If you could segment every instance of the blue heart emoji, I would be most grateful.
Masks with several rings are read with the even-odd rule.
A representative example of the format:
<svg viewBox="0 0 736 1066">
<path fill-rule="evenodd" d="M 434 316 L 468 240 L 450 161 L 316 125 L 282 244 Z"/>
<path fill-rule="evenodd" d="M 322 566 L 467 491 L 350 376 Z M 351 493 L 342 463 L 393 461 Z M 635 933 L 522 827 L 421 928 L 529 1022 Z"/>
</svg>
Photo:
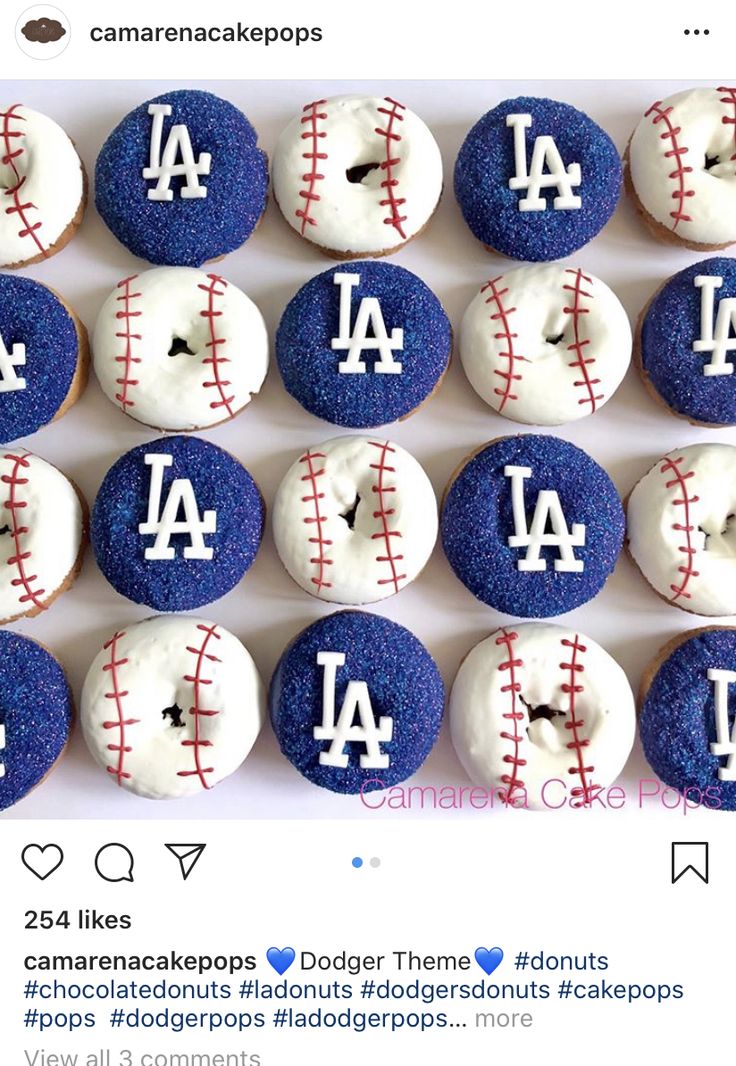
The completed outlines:
<svg viewBox="0 0 736 1066">
<path fill-rule="evenodd" d="M 266 954 L 267 960 L 272 967 L 279 975 L 283 975 L 289 968 L 295 960 L 295 950 L 291 947 L 286 947 L 282 949 L 275 947 L 270 947 Z"/>
<path fill-rule="evenodd" d="M 483 971 L 490 976 L 498 967 L 502 961 L 504 954 L 502 949 L 498 947 L 494 947 L 490 949 L 483 947 L 478 947 L 475 952 L 475 960 Z"/>
</svg>

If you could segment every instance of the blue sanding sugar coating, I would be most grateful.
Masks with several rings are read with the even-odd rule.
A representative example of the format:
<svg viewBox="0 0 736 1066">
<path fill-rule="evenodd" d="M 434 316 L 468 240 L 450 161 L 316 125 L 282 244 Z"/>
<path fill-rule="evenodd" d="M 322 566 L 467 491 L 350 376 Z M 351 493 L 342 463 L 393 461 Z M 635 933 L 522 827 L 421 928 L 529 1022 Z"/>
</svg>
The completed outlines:
<svg viewBox="0 0 736 1066">
<path fill-rule="evenodd" d="M 736 811 L 736 782 L 719 780 L 718 773 L 728 759 L 711 754 L 710 745 L 716 741 L 715 684 L 707 675 L 709 668 L 736 670 L 736 632 L 732 629 L 714 629 L 697 632 L 681 644 L 662 662 L 646 694 L 640 718 L 640 734 L 646 758 L 659 777 L 667 784 L 683 793 L 688 789 L 697 790 L 704 795 L 700 802 L 715 808 Z M 728 709 L 729 737 L 733 731 L 736 714 L 736 686 L 728 685 Z M 694 791 L 689 796 L 694 803 L 697 798 Z"/>
<path fill-rule="evenodd" d="M 711 353 L 693 351 L 693 343 L 701 337 L 701 290 L 694 285 L 694 279 L 699 275 L 717 276 L 723 278 L 723 285 L 715 290 L 715 316 L 722 300 L 736 297 L 736 258 L 716 257 L 696 263 L 673 276 L 653 299 L 644 318 L 641 334 L 641 351 L 643 368 L 653 386 L 670 408 L 682 415 L 700 422 L 724 425 L 736 425 L 736 374 L 705 376 L 702 368 L 711 361 Z M 733 368 L 733 351 L 728 361 Z M 733 329 L 729 334 L 733 342 Z"/>
<path fill-rule="evenodd" d="M 76 371 L 79 353 L 79 339 L 74 321 L 59 298 L 47 287 L 28 278 L 1 274 L 0 279 L 0 337 L 10 355 L 14 344 L 25 345 L 25 364 L 14 367 L 17 377 L 26 379 L 25 389 L 0 392 L 0 442 L 7 443 L 31 434 L 52 421 L 66 398 Z"/>
<path fill-rule="evenodd" d="M 388 424 L 409 414 L 429 397 L 448 366 L 452 343 L 451 325 L 439 300 L 420 278 L 403 268 L 387 263 L 362 261 L 343 264 L 319 274 L 302 287 L 285 309 L 276 334 L 276 355 L 286 390 L 309 412 L 330 423 L 352 428 L 367 428 Z M 401 374 L 375 373 L 374 366 L 380 358 L 378 351 L 367 349 L 359 357 L 366 369 L 364 373 L 341 373 L 338 365 L 348 357 L 346 351 L 332 349 L 332 339 L 339 336 L 340 287 L 332 279 L 339 273 L 360 274 L 360 285 L 352 289 L 351 330 L 354 326 L 362 298 L 378 298 L 389 338 L 393 329 L 403 329 L 403 349 L 392 351 L 393 360 L 402 366 Z"/>
<path fill-rule="evenodd" d="M 0 780 L 0 811 L 10 807 L 31 791 L 46 775 L 63 752 L 69 738 L 73 714 L 73 701 L 63 669 L 55 658 L 38 643 L 10 631 L 0 631 L 0 724 L 5 728 L 5 747 L 0 750 L 0 761 L 5 771 Z"/>
<path fill-rule="evenodd" d="M 284 652 L 274 674 L 270 690 L 270 710 L 273 726 L 283 754 L 310 782 L 335 792 L 349 794 L 379 790 L 400 783 L 412 775 L 425 761 L 438 738 L 444 707 L 444 686 L 436 664 L 422 643 L 405 627 L 379 616 L 359 611 L 341 611 L 315 622 L 302 632 Z M 363 742 L 349 741 L 344 749 L 348 756 L 347 768 L 319 765 L 320 752 L 329 750 L 330 741 L 314 740 L 314 727 L 322 724 L 324 667 L 317 665 L 318 652 L 336 652 L 345 654 L 345 665 L 337 668 L 335 707 L 337 721 L 349 681 L 363 681 L 367 684 L 374 720 L 386 715 L 393 720 L 393 739 L 380 745 L 381 752 L 389 756 L 390 766 L 382 769 L 361 769 L 359 757 L 367 752 Z"/>
<path fill-rule="evenodd" d="M 518 435 L 493 441 L 469 460 L 448 488 L 441 513 L 441 534 L 445 553 L 456 575 L 477 598 L 501 612 L 520 617 L 542 618 L 560 615 L 585 603 L 598 594 L 616 564 L 624 540 L 625 522 L 622 504 L 610 477 L 588 454 L 570 443 L 549 435 Z M 521 572 L 516 563 L 526 556 L 527 548 L 509 548 L 508 540 L 515 532 L 512 509 L 511 480 L 503 474 L 507 465 L 532 468 L 532 475 L 524 481 L 527 529 L 530 525 L 540 490 L 556 490 L 569 531 L 574 523 L 585 524 L 585 545 L 573 549 L 576 558 L 584 563 L 583 573 L 554 571 L 554 560 L 560 558 L 558 547 L 541 547 L 540 556 L 547 564 L 545 571 Z"/>
<path fill-rule="evenodd" d="M 91 541 L 99 567 L 112 586 L 129 599 L 160 611 L 180 611 L 198 608 L 226 594 L 238 583 L 253 562 L 262 538 L 265 515 L 263 500 L 253 478 L 237 460 L 215 445 L 196 437 L 170 436 L 136 447 L 121 457 L 107 473 L 95 501 L 91 519 Z M 169 541 L 175 552 L 174 560 L 146 560 L 145 549 L 154 545 L 155 535 L 138 533 L 139 524 L 147 520 L 151 467 L 144 462 L 146 454 L 162 453 L 173 457 L 173 464 L 164 470 L 161 511 L 175 479 L 190 479 L 201 518 L 208 509 L 216 511 L 216 533 L 204 535 L 204 544 L 214 549 L 212 560 L 184 558 L 183 551 L 192 542 L 188 532 L 174 533 Z M 184 517 L 180 506 L 179 521 Z"/>
<path fill-rule="evenodd" d="M 616 147 L 607 133 L 588 116 L 570 105 L 545 98 L 520 97 L 503 102 L 483 116 L 469 132 L 459 152 L 454 173 L 455 194 L 466 222 L 473 233 L 482 243 L 512 258 L 535 262 L 561 259 L 581 248 L 597 235 L 613 214 L 620 197 L 622 184 L 622 166 Z M 574 162 L 581 166 L 582 183 L 572 191 L 583 200 L 579 209 L 553 209 L 553 198 L 559 194 L 556 187 L 541 188 L 540 195 L 548 203 L 545 211 L 521 211 L 518 206 L 526 191 L 509 189 L 509 181 L 516 173 L 514 150 L 514 130 L 505 123 L 509 114 L 531 114 L 532 126 L 526 130 L 527 164 L 529 170 L 535 137 L 552 135 L 566 168 Z"/>
<path fill-rule="evenodd" d="M 257 147 L 257 133 L 243 113 L 231 103 L 212 94 L 197 90 L 176 90 L 147 101 L 126 116 L 107 138 L 96 162 L 96 203 L 99 213 L 115 236 L 134 254 L 155 264 L 197 266 L 235 250 L 249 238 L 265 210 L 268 186 L 268 166 L 266 154 Z M 186 181 L 185 177 L 173 177 L 170 186 L 174 196 L 172 201 L 149 201 L 147 193 L 156 186 L 156 179 L 144 179 L 142 170 L 149 165 L 152 118 L 148 113 L 149 103 L 170 104 L 172 115 L 163 119 L 162 153 L 173 124 L 186 125 L 196 161 L 202 152 L 211 154 L 210 174 L 199 177 L 199 184 L 207 189 L 206 197 L 184 199 L 179 194 Z M 175 161 L 181 164 L 181 152 Z"/>
</svg>

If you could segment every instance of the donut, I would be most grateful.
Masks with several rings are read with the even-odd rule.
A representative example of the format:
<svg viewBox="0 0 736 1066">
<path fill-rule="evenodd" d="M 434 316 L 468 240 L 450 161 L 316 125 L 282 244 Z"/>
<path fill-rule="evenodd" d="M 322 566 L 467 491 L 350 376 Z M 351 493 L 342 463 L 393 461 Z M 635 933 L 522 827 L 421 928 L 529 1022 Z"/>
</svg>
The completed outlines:
<svg viewBox="0 0 736 1066">
<path fill-rule="evenodd" d="M 265 715 L 265 691 L 256 667 L 248 651 L 235 636 L 219 624 L 194 617 L 158 616 L 119 630 L 106 641 L 89 668 L 82 692 L 80 716 L 84 737 L 92 755 L 116 785 L 149 799 L 176 799 L 209 790 L 236 771 L 246 759 L 260 731 Z"/>
<path fill-rule="evenodd" d="M 57 293 L 43 284 L 28 278 L 0 274 L 0 442 L 7 443 L 29 435 L 65 414 L 83 392 L 88 379 L 89 349 L 86 329 L 76 315 Z"/>
<path fill-rule="evenodd" d="M 335 603 L 357 605 L 375 602 L 397 593 L 417 577 L 428 561 L 438 534 L 437 504 L 432 486 L 424 470 L 413 456 L 394 442 L 359 436 L 342 436 L 307 449 L 288 470 L 277 491 L 273 507 L 273 530 L 276 548 L 286 570 L 302 589 L 321 599 Z"/>
<path fill-rule="evenodd" d="M 405 269 L 385 262 L 361 262 L 334 267 L 312 278 L 297 293 L 283 312 L 276 335 L 276 357 L 285 388 L 307 411 L 326 422 L 351 428 L 371 428 L 409 417 L 435 392 L 448 367 L 452 346 L 452 329 L 440 301 L 420 278 Z"/>
<path fill-rule="evenodd" d="M 79 490 L 62 472 L 45 460 L 21 448 L 0 450 L 0 602 L 0 622 L 5 623 L 24 617 L 33 617 L 49 607 L 58 596 L 72 585 L 80 570 L 87 539 L 87 505 Z"/>
<path fill-rule="evenodd" d="M 520 97 L 504 101 L 488 112 L 469 130 L 457 158 L 454 176 L 455 195 L 464 218 L 473 235 L 489 249 L 515 259 L 537 262 L 561 259 L 576 252 L 596 236 L 613 214 L 621 194 L 622 168 L 616 148 L 608 134 L 587 115 L 568 104 L 544 98 Z"/>
<path fill-rule="evenodd" d="M 733 357 L 736 353 L 736 259 L 720 257 L 701 261 L 679 272 L 664 283 L 643 311 L 640 319 L 635 348 L 636 360 L 648 391 L 674 414 L 698 425 L 711 426 L 736 425 L 736 381 Z"/>
<path fill-rule="evenodd" d="M 444 686 L 433 657 L 412 632 L 397 623 L 375 615 L 355 610 L 338 612 L 321 619 L 304 629 L 284 651 L 273 675 L 269 695 L 271 721 L 283 755 L 312 783 L 337 793 L 354 794 L 384 789 L 408 779 L 424 763 L 438 737 L 444 708 Z"/>
<path fill-rule="evenodd" d="M 455 574 L 475 597 L 499 611 L 516 616 L 540 618 L 556 616 L 581 606 L 599 593 L 614 568 L 624 541 L 624 512 L 619 496 L 607 473 L 586 453 L 569 442 L 551 436 L 522 435 L 500 438 L 485 444 L 465 459 L 450 481 L 441 507 L 440 530 L 445 553 Z"/>
<path fill-rule="evenodd" d="M 575 808 L 592 806 L 600 792 L 615 782 L 633 747 L 636 719 L 634 697 L 623 669 L 595 641 L 574 629 L 542 623 L 527 623 L 504 626 L 476 645 L 463 660 L 451 689 L 449 711 L 452 740 L 460 761 L 474 783 L 494 792 L 508 806 L 542 810 L 568 805 Z"/>
<path fill-rule="evenodd" d="M 618 298 L 601 280 L 580 268 L 547 264 L 521 267 L 486 281 L 467 308 L 460 329 L 460 353 L 463 367 L 472 387 L 491 408 L 513 421 L 535 425 L 558 425 L 585 417 L 603 406 L 619 386 L 630 362 L 632 339 L 628 317 Z"/>
<path fill-rule="evenodd" d="M 719 443 L 687 445 L 660 458 L 633 489 L 628 500 L 627 531 L 629 553 L 649 585 L 668 602 L 694 614 L 710 616 L 736 615 L 736 446 Z"/>
<path fill-rule="evenodd" d="M 698 250 L 718 250 L 736 242 L 736 87 L 689 89 L 657 101 L 647 110 L 634 131 L 627 150 L 626 185 L 638 212 L 655 236 L 662 240 Z"/>
<path fill-rule="evenodd" d="M 107 397 L 135 420 L 162 430 L 187 431 L 214 426 L 237 415 L 261 388 L 268 368 L 268 339 L 264 320 L 258 308 L 243 292 L 219 275 L 185 267 L 159 267 L 121 280 L 100 309 L 93 338 L 95 372 Z"/>
<path fill-rule="evenodd" d="M 286 221 L 298 234 L 335 259 L 390 255 L 420 233 L 433 215 L 441 195 L 443 180 L 441 153 L 431 131 L 416 114 L 392 98 L 358 94 L 348 94 L 310 102 L 281 132 L 273 157 L 274 196 Z"/>
<path fill-rule="evenodd" d="M 48 258 L 63 249 L 77 230 L 86 207 L 87 185 L 84 167 L 71 140 L 61 127 L 50 118 L 20 103 L 0 108 L 0 166 L 2 174 L 2 193 L 0 213 L 0 267 L 13 269 L 26 266 Z"/>
<path fill-rule="evenodd" d="M 91 519 L 91 542 L 99 567 L 110 584 L 123 596 L 161 612 L 191 610 L 217 600 L 233 589 L 253 563 L 262 538 L 266 510 L 253 478 L 237 459 L 215 445 L 196 437 L 170 436 L 137 446 L 118 459 L 106 474 L 94 504 Z"/>
<path fill-rule="evenodd" d="M 257 134 L 247 118 L 232 103 L 200 90 L 175 90 L 145 102 L 130 112 L 110 134 L 98 155 L 96 166 L 96 204 L 101 217 L 118 240 L 132 253 L 154 264 L 198 267 L 241 246 L 253 232 L 265 210 L 268 187 L 268 165 L 265 153 L 257 147 Z"/>
<path fill-rule="evenodd" d="M 72 695 L 61 664 L 45 647 L 31 639 L 9 631 L 0 631 L 0 679 L 3 694 L 0 712 L 0 810 L 5 810 L 21 800 L 45 780 L 64 753 L 69 739 L 74 711 Z"/>
</svg>

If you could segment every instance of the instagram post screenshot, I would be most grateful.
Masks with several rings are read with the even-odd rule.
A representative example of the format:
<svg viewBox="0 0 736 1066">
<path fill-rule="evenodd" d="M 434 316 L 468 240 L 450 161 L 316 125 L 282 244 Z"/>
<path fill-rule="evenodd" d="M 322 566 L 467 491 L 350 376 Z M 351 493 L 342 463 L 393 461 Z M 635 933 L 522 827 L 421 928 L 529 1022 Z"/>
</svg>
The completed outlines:
<svg viewBox="0 0 736 1066">
<path fill-rule="evenodd" d="M 729 1058 L 736 885 L 736 67 L 729 5 L 480 5 L 463 0 L 443 9 L 400 0 L 387 7 L 329 2 L 6 3 L 0 26 L 0 1066 L 441 1066 L 689 1063 Z"/>
</svg>

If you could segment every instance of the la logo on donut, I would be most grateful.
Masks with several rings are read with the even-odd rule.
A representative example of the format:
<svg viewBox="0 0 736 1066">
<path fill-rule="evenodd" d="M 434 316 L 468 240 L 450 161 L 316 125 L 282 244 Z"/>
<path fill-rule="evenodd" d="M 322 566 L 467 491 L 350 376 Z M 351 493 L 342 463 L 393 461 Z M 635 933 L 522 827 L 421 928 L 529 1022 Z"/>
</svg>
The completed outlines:
<svg viewBox="0 0 736 1066">
<path fill-rule="evenodd" d="M 727 762 L 718 769 L 718 778 L 722 781 L 736 781 L 736 720 L 731 731 L 729 727 L 729 710 L 728 706 L 729 686 L 736 681 L 736 672 L 728 669 L 710 668 L 707 673 L 708 680 L 714 683 L 716 741 L 710 744 L 710 753 L 718 758 L 727 757 Z"/>
<path fill-rule="evenodd" d="M 347 352 L 345 359 L 338 364 L 339 373 L 366 373 L 366 365 L 360 358 L 365 350 L 378 351 L 379 357 L 372 368 L 375 373 L 388 374 L 402 374 L 402 364 L 393 359 L 393 352 L 404 350 L 404 332 L 402 328 L 392 328 L 390 336 L 387 331 L 380 301 L 377 297 L 361 297 L 354 327 L 351 333 L 352 289 L 360 287 L 361 275 L 354 273 L 334 273 L 333 282 L 340 288 L 339 307 L 339 336 L 331 340 L 332 350 Z"/>
<path fill-rule="evenodd" d="M 320 766 L 348 767 L 349 756 L 345 748 L 348 743 L 364 744 L 365 752 L 359 756 L 360 769 L 379 769 L 390 767 L 390 756 L 381 750 L 381 744 L 390 742 L 393 737 L 393 722 L 391 716 L 381 716 L 375 719 L 367 683 L 361 680 L 349 680 L 339 715 L 336 711 L 336 686 L 337 670 L 346 664 L 346 656 L 343 652 L 321 651 L 317 653 L 317 664 L 324 670 L 322 713 L 322 722 L 313 729 L 314 739 L 318 741 L 331 741 L 329 748 L 319 754 Z M 355 724 L 356 713 L 360 724 Z"/>
<path fill-rule="evenodd" d="M 554 571 L 580 573 L 584 571 L 584 562 L 575 557 L 574 548 L 585 546 L 586 525 L 575 522 L 569 530 L 558 493 L 553 490 L 543 490 L 538 493 L 531 525 L 527 524 L 524 490 L 524 481 L 532 476 L 532 468 L 509 465 L 504 468 L 504 475 L 510 479 L 514 528 L 514 533 L 508 537 L 508 545 L 512 548 L 527 548 L 526 555 L 517 561 L 517 569 L 522 572 L 543 571 L 547 570 L 547 561 L 540 556 L 541 547 L 557 547 L 560 556 L 554 562 Z M 552 532 L 547 532 L 547 525 L 551 526 Z"/>
<path fill-rule="evenodd" d="M 13 343 L 9 352 L 2 336 L 0 336 L 0 393 L 22 390 L 26 388 L 26 379 L 18 376 L 16 368 L 26 365 L 26 349 L 23 343 Z"/>
<path fill-rule="evenodd" d="M 190 538 L 190 544 L 183 549 L 184 559 L 213 559 L 213 548 L 205 545 L 204 534 L 214 534 L 217 530 L 217 516 L 214 510 L 206 510 L 201 517 L 192 483 L 189 479 L 173 479 L 162 511 L 162 500 L 164 471 L 173 465 L 173 456 L 159 453 L 145 454 L 144 461 L 151 469 L 147 520 L 139 525 L 139 534 L 144 535 L 156 535 L 154 544 L 146 548 L 144 555 L 147 560 L 173 560 L 176 556 L 176 550 L 171 544 L 171 535 L 186 533 Z M 178 520 L 180 507 L 184 513 L 184 520 Z"/>
<path fill-rule="evenodd" d="M 547 200 L 540 195 L 541 189 L 556 187 L 557 193 L 552 203 L 555 210 L 573 210 L 581 208 L 583 200 L 572 191 L 583 183 L 580 164 L 576 162 L 565 165 L 554 138 L 548 135 L 535 137 L 529 167 L 527 161 L 526 130 L 532 127 L 533 121 L 531 114 L 509 114 L 506 118 L 506 125 L 513 129 L 515 173 L 509 180 L 509 188 L 513 191 L 526 190 L 526 196 L 519 199 L 518 209 L 523 212 L 546 211 Z"/>
<path fill-rule="evenodd" d="M 715 291 L 723 286 L 723 277 L 712 275 L 698 275 L 693 280 L 694 287 L 700 290 L 701 297 L 700 320 L 700 337 L 693 342 L 693 352 L 710 354 L 710 361 L 704 364 L 702 372 L 705 377 L 715 376 L 732 375 L 734 371 L 734 364 L 727 361 L 727 353 L 736 351 L 736 298 L 732 297 L 721 299 L 716 310 L 715 299 Z"/>
<path fill-rule="evenodd" d="M 149 165 L 143 168 L 142 173 L 145 180 L 157 179 L 156 186 L 147 190 L 147 199 L 155 201 L 172 201 L 175 196 L 170 184 L 173 177 L 184 177 L 186 183 L 178 190 L 181 199 L 198 199 L 207 197 L 207 188 L 199 183 L 199 177 L 210 174 L 211 154 L 202 151 L 196 161 L 189 132 L 185 124 L 172 124 L 162 152 L 164 118 L 172 115 L 172 105 L 164 103 L 149 103 L 148 112 L 152 117 Z M 180 154 L 181 162 L 176 161 Z"/>
</svg>

